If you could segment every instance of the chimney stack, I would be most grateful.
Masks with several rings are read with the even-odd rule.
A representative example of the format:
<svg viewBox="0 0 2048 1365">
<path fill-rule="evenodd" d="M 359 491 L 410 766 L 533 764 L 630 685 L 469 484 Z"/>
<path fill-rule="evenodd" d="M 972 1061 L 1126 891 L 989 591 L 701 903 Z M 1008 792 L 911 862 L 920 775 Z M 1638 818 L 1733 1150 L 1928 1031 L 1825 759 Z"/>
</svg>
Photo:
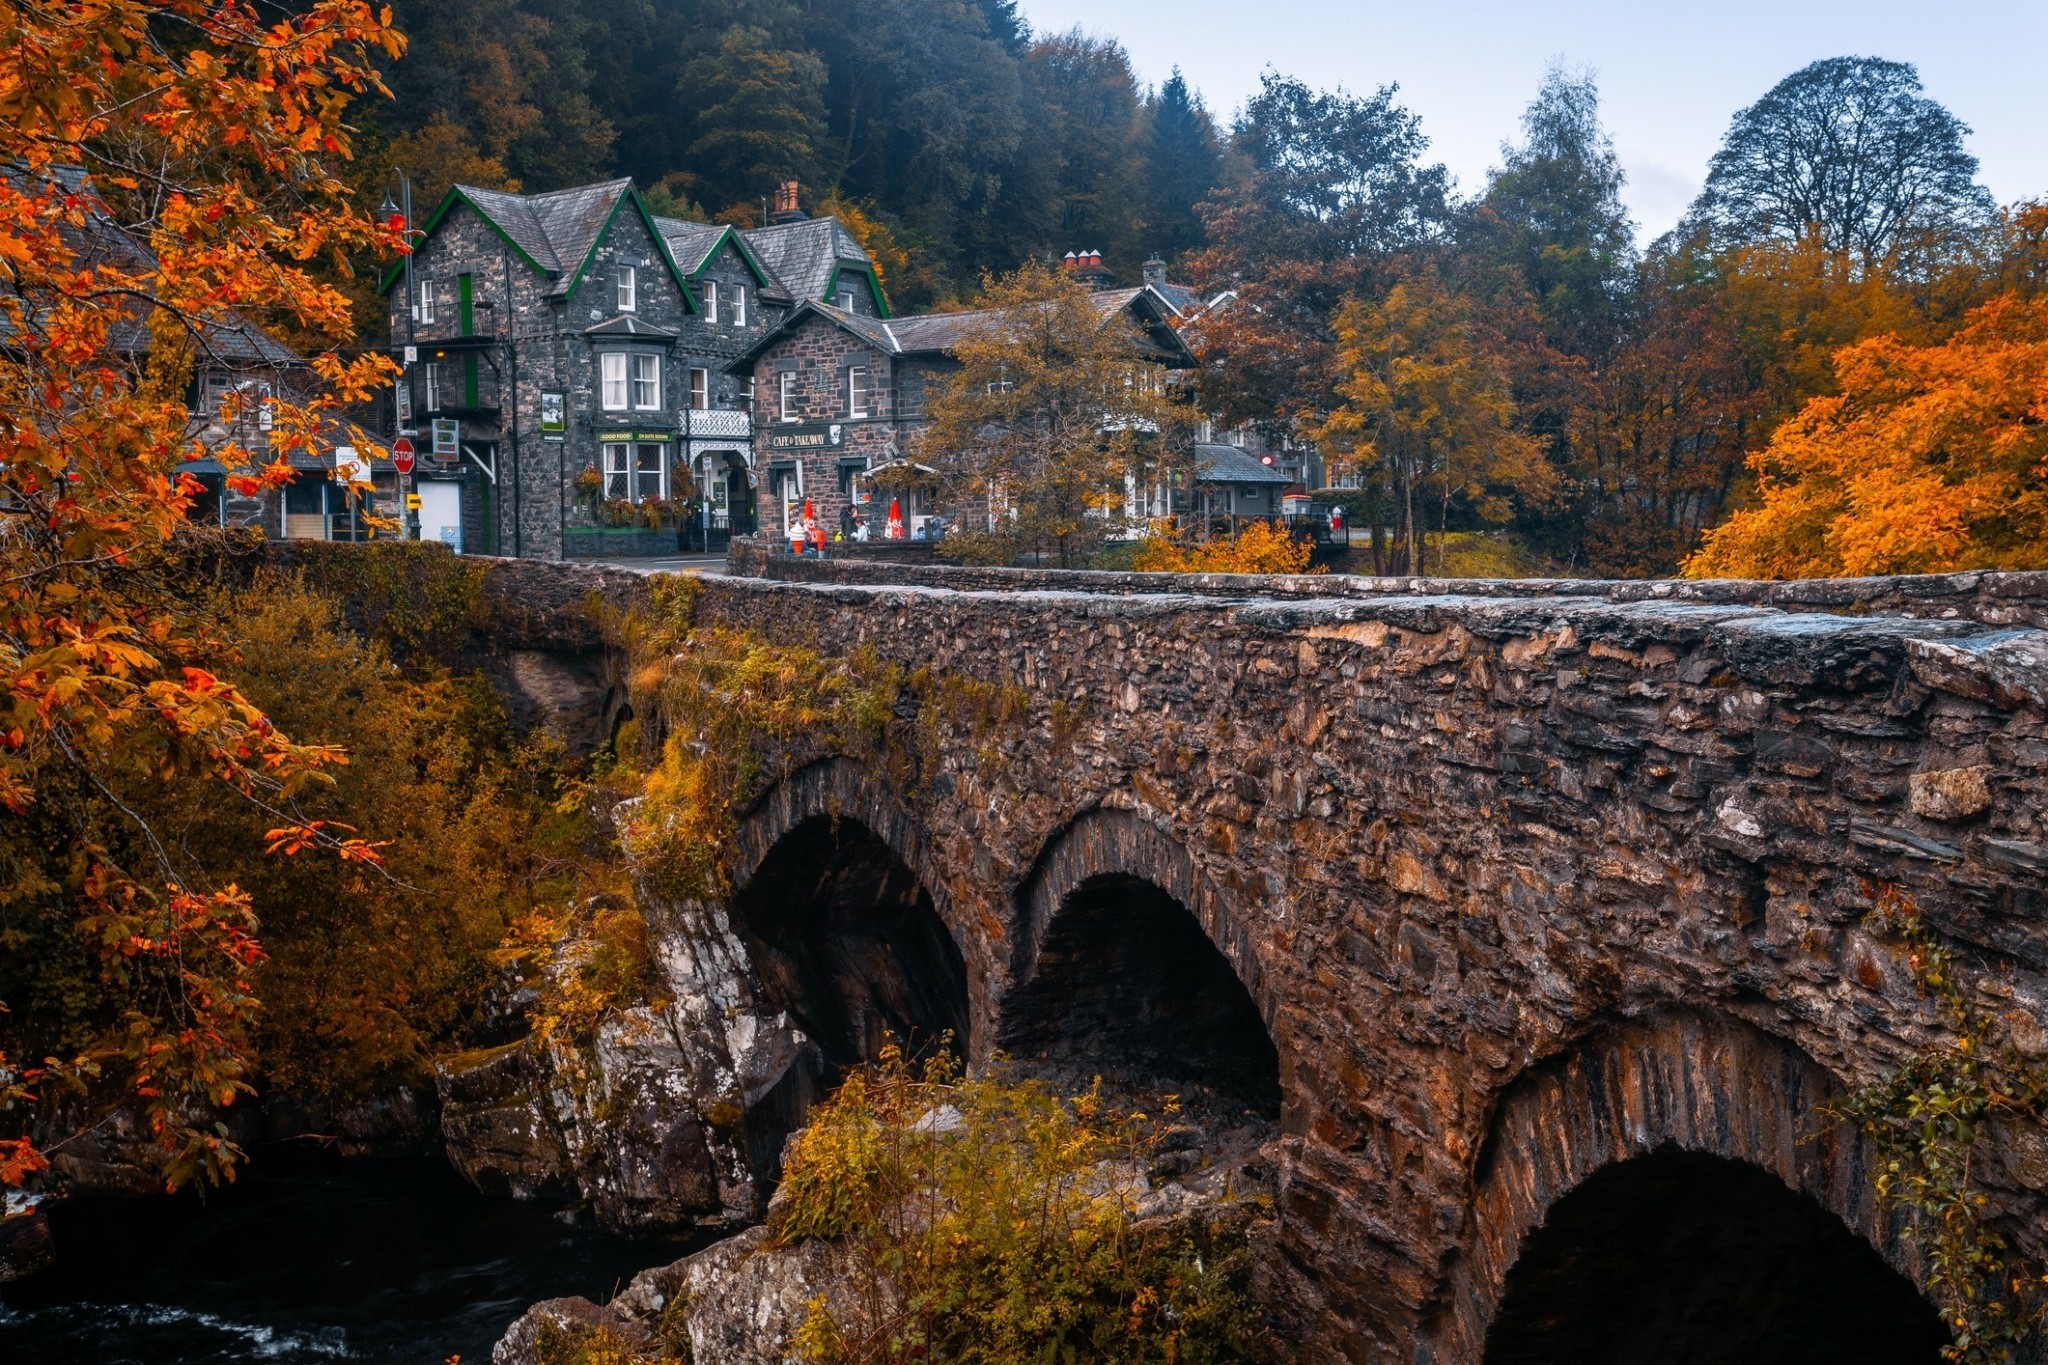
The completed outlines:
<svg viewBox="0 0 2048 1365">
<path fill-rule="evenodd" d="M 1164 289 L 1168 283 L 1165 262 L 1155 255 L 1143 263 L 1143 279 L 1145 284 L 1156 289 Z"/>
<path fill-rule="evenodd" d="M 775 193 L 773 209 L 768 218 L 768 225 L 777 225 L 805 221 L 805 216 L 799 205 L 799 181 L 793 179 L 780 182 Z"/>
</svg>

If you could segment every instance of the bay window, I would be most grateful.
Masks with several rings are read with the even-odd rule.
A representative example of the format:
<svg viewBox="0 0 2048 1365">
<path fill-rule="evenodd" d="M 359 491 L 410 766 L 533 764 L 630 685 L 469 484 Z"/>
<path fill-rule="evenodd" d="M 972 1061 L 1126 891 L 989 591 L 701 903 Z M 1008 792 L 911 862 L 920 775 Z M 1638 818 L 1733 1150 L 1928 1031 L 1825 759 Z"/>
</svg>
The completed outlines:
<svg viewBox="0 0 2048 1365">
<path fill-rule="evenodd" d="M 667 446 L 659 443 L 606 442 L 601 445 L 603 463 L 604 495 L 608 500 L 620 500 L 637 503 L 664 498 L 666 494 Z"/>
</svg>

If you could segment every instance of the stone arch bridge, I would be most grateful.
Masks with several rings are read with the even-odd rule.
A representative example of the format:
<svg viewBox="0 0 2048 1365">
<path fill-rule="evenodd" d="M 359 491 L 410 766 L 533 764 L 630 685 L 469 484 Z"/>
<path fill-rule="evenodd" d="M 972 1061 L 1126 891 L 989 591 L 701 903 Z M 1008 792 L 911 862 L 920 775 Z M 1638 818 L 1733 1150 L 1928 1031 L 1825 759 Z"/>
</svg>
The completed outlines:
<svg viewBox="0 0 2048 1365">
<path fill-rule="evenodd" d="M 1802 584 L 1487 583 L 1167 577 L 749 560 L 702 583 L 697 618 L 1013 689 L 1022 715 L 978 734 L 939 727 L 910 784 L 823 749 L 760 797 L 743 822 L 731 922 L 762 987 L 830 1054 L 870 1050 L 877 1027 L 954 1031 L 970 1050 L 1146 1070 L 1272 1122 L 1277 1210 L 1262 1251 L 1262 1291 L 1304 1359 L 1376 1361 L 1931 1360 L 1942 1328 L 1913 1289 L 1926 1267 L 1875 1200 L 1870 1154 L 1855 1133 L 1819 1124 L 1817 1107 L 1940 1037 L 1939 1020 L 1899 956 L 1865 924 L 1874 884 L 1911 893 L 2024 1049 L 2048 1047 L 2048 575 L 1998 575 Z M 502 562 L 490 571 L 500 658 L 559 722 L 604 725 L 596 641 L 573 607 L 593 590 L 630 598 L 640 582 L 587 569 Z M 2006 1225 L 2035 1259 L 2048 1252 L 2048 1138 L 2037 1130 L 1989 1133 L 1979 1167 Z M 1698 1319 L 1729 1292 L 1766 1307 L 1742 1321 Z M 1611 1304 L 1644 1305 L 1621 1341 Z"/>
</svg>

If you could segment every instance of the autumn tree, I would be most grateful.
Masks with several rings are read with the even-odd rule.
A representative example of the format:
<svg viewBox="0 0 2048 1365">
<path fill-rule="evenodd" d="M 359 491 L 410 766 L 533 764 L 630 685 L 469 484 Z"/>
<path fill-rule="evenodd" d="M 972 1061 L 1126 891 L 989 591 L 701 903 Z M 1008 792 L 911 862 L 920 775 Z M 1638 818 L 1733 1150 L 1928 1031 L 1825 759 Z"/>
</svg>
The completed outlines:
<svg viewBox="0 0 2048 1365">
<path fill-rule="evenodd" d="M 105 1025 L 70 1056 L 0 1069 L 8 1102 L 93 1078 L 141 1106 L 171 1181 L 221 1169 L 234 1152 L 210 1115 L 246 1089 L 251 969 L 259 956 L 249 896 L 192 859 L 115 795 L 140 777 L 163 787 L 205 787 L 263 813 L 276 851 L 322 846 L 360 864 L 378 857 L 361 838 L 302 816 L 297 797 L 328 780 L 339 752 L 290 740 L 229 679 L 206 668 L 208 625 L 161 551 L 183 522 L 195 484 L 178 473 L 186 457 L 216 458 L 245 492 L 286 478 L 285 454 L 325 447 L 337 405 L 360 400 L 390 372 L 382 359 L 316 356 L 317 397 L 277 396 L 268 466 L 231 440 L 203 446 L 183 397 L 195 371 L 229 335 L 271 318 L 342 340 L 350 324 L 348 300 L 309 267 L 394 243 L 351 206 L 334 166 L 350 153 L 349 100 L 381 88 L 374 63 L 397 56 L 403 42 L 367 0 L 316 0 L 278 18 L 231 0 L 80 0 L 62 7 L 12 6 L 0 20 L 0 327 L 8 341 L 0 356 L 0 804 L 19 822 L 61 797 L 101 803 L 121 837 L 72 829 L 56 894 L 96 972 Z M 0 1178 L 18 1182 L 42 1162 L 18 1127 L 0 1143 Z"/>
<path fill-rule="evenodd" d="M 1975 179 L 1979 163 L 1962 145 L 1970 129 L 1925 93 L 1912 65 L 1873 58 L 1838 57 L 1813 63 L 1779 82 L 1760 100 L 1737 114 L 1710 164 L 1707 182 L 1688 216 L 1690 226 L 1726 246 L 1770 240 L 1796 242 L 1814 232 L 1823 250 L 1848 254 L 1864 268 L 1881 270 L 1898 253 L 1990 219 L 1995 203 Z"/>
<path fill-rule="evenodd" d="M 1541 503 L 1556 481 L 1538 443 L 1513 428 L 1514 407 L 1506 373 L 1476 330 L 1469 301 L 1452 293 L 1429 271 L 1398 281 L 1378 303 L 1354 299 L 1339 310 L 1333 323 L 1337 344 L 1339 405 L 1312 432 L 1335 469 L 1355 473 L 1384 487 L 1394 518 L 1392 550 L 1382 543 L 1380 525 L 1373 528 L 1375 559 L 1411 575 L 1424 571 L 1424 538 L 1431 513 L 1445 530 L 1455 501 L 1486 523 L 1505 522 L 1518 499 Z"/>
<path fill-rule="evenodd" d="M 1834 359 L 1841 392 L 1809 401 L 1750 461 L 1758 482 L 1757 501 L 1715 529 L 1685 567 L 1690 575 L 1779 578 L 2048 567 L 2048 300 L 2002 296 L 1982 306 L 1960 332 L 1942 344 L 1916 346 L 1886 334 L 1843 349 Z"/>
<path fill-rule="evenodd" d="M 1264 420 L 1306 428 L 1322 421 L 1334 403 L 1337 343 L 1331 320 L 1347 298 L 1373 295 L 1385 288 L 1395 258 L 1440 237 L 1448 218 L 1448 175 L 1443 167 L 1421 162 L 1428 145 L 1417 118 L 1398 103 L 1391 85 L 1367 96 L 1313 90 L 1299 81 L 1270 72 L 1237 120 L 1230 140 L 1232 174 L 1202 209 L 1210 245 L 1192 264 L 1197 278 L 1207 289 L 1235 291 L 1227 307 L 1205 315 L 1198 332 L 1205 404 L 1232 421 Z"/>
<path fill-rule="evenodd" d="M 1136 489 L 1187 476 L 1191 413 L 1165 391 L 1163 365 L 1147 357 L 1148 343 L 1121 313 L 1106 312 L 1102 300 L 1062 274 L 1035 263 L 985 283 L 980 312 L 962 318 L 963 338 L 950 352 L 959 365 L 930 404 L 928 424 L 914 438 L 913 457 L 941 472 L 946 500 L 962 529 L 995 535 L 1005 556 L 1024 550 L 1050 552 L 1067 564 L 1094 547 Z"/>
</svg>

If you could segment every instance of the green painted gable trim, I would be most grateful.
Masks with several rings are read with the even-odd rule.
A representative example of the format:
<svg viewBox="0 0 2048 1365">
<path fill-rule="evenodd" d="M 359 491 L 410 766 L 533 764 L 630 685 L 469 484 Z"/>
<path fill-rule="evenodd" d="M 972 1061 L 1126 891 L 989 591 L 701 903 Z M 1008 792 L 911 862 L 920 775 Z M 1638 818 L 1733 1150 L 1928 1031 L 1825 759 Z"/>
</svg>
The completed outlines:
<svg viewBox="0 0 2048 1365">
<path fill-rule="evenodd" d="M 822 302 L 831 303 L 836 299 L 841 273 L 857 273 L 865 279 L 881 318 L 887 320 L 891 313 L 878 281 L 872 270 L 859 267 L 836 266 L 827 284 Z"/>
<path fill-rule="evenodd" d="M 417 232 L 413 250 L 415 254 L 457 204 L 467 204 L 494 233 L 499 236 L 515 255 L 536 273 L 545 276 L 550 273 L 536 261 L 481 207 L 456 187 L 451 188 L 423 226 Z M 405 263 L 402 259 L 388 271 L 377 286 L 379 295 L 387 294 L 402 276 Z"/>
<path fill-rule="evenodd" d="M 729 241 L 757 281 L 757 287 L 766 288 L 771 286 L 771 278 L 755 257 L 742 236 L 728 224 L 723 229 L 718 239 L 706 253 L 703 262 L 690 276 L 693 281 L 699 279 L 715 260 L 718 254 Z"/>
<path fill-rule="evenodd" d="M 610 234 L 621 207 L 630 200 L 636 209 L 667 270 L 682 296 L 687 311 L 694 314 L 701 311 L 688 279 L 682 273 L 665 238 L 654 221 L 654 216 L 635 186 L 628 185 L 594 238 L 589 252 L 575 273 L 564 295 L 565 301 L 573 300 L 603 244 Z"/>
</svg>

